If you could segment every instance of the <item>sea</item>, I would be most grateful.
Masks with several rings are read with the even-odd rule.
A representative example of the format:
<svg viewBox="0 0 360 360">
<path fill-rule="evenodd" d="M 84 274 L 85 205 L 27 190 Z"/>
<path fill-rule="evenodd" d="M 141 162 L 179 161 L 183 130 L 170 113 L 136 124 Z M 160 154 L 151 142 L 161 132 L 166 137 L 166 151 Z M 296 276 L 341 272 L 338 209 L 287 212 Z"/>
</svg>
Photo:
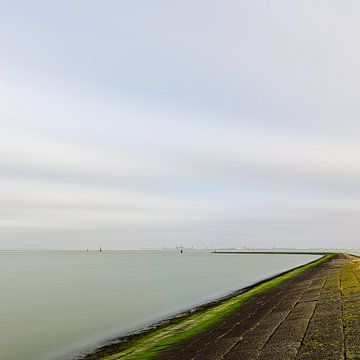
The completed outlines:
<svg viewBox="0 0 360 360">
<path fill-rule="evenodd" d="M 213 254 L 209 251 L 185 251 L 181 253 L 172 251 L 81 251 L 0 251 L 0 359 L 9 360 L 69 360 L 112 339 L 127 334 L 174 315 L 205 303 L 284 271 L 317 259 L 318 255 Z"/>
</svg>

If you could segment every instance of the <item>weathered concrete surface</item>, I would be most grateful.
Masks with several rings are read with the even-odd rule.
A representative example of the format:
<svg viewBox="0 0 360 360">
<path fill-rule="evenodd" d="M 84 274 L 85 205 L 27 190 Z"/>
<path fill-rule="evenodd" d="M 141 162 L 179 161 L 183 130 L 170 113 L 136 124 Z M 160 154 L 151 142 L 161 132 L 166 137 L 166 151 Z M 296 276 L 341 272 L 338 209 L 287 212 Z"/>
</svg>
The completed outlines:
<svg viewBox="0 0 360 360">
<path fill-rule="evenodd" d="M 329 261 L 307 271 L 301 275 L 279 286 L 253 298 L 242 306 L 237 311 L 214 326 L 165 350 L 156 357 L 157 360 L 250 360 L 254 359 L 265 360 L 335 360 L 360 359 L 360 259 L 347 255 L 338 255 Z"/>
</svg>

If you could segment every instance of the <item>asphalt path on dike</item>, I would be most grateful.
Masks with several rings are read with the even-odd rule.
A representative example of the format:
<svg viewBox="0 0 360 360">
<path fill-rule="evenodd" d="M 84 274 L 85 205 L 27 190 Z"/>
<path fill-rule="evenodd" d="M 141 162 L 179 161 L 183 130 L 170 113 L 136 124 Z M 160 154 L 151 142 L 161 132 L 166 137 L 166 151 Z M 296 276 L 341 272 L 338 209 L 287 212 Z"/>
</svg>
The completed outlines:
<svg viewBox="0 0 360 360">
<path fill-rule="evenodd" d="M 155 355 L 154 360 L 249 360 L 255 359 L 268 360 L 360 360 L 360 258 L 345 254 L 337 254 L 329 260 L 311 268 L 301 274 L 251 298 L 236 310 L 210 327 L 167 348 Z"/>
</svg>

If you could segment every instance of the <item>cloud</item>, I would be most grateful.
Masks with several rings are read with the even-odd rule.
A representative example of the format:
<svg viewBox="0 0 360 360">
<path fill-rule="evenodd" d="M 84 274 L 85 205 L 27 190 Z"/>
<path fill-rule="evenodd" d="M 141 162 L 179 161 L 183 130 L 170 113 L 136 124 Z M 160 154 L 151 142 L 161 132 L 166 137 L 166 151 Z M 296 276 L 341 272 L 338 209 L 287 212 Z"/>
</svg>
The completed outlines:
<svg viewBox="0 0 360 360">
<path fill-rule="evenodd" d="M 353 0 L 340 4 L 333 1 L 253 1 L 209 1 L 168 3 L 159 0 L 154 3 L 110 1 L 100 8 L 94 1 L 52 4 L 41 1 L 29 5 L 22 1 L 4 3 L 0 20 L 3 31 L 0 39 L 3 55 L 0 60 L 0 119 L 0 177 L 1 247 L 86 247 L 86 239 L 95 244 L 106 237 L 111 247 L 170 246 L 177 242 L 207 246 L 242 246 L 250 241 L 259 246 L 313 246 L 355 246 L 356 242 L 360 174 L 358 136 L 360 130 L 358 100 L 360 48 L 357 43 L 359 6 Z"/>
</svg>

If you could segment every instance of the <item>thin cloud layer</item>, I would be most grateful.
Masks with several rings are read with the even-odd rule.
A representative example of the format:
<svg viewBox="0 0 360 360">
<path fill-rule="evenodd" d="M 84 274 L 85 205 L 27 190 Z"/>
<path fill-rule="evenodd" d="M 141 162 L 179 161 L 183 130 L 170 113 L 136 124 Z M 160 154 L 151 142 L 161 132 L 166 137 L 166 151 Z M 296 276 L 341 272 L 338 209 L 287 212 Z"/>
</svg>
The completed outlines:
<svg viewBox="0 0 360 360">
<path fill-rule="evenodd" d="M 109 248 L 170 247 L 182 242 L 185 246 L 212 247 L 357 247 L 360 186 L 359 107 L 357 98 L 359 79 L 360 48 L 356 41 L 360 31 L 358 20 L 360 6 L 351 0 L 340 4 L 331 1 L 255 2 L 224 1 L 172 2 L 158 1 L 150 5 L 144 1 L 130 2 L 110 1 L 100 7 L 97 2 L 58 3 L 13 1 L 2 4 L 0 45 L 4 51 L 0 59 L 0 188 L 0 248 L 96 248 L 100 243 Z"/>
</svg>

